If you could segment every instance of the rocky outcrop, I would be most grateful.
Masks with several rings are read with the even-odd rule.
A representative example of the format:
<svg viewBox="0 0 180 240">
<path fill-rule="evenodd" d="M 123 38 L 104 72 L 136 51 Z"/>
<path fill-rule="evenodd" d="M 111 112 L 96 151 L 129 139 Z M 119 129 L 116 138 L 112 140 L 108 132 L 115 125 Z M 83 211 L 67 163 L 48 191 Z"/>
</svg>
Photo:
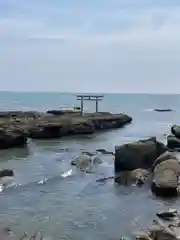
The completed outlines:
<svg viewBox="0 0 180 240">
<path fill-rule="evenodd" d="M 66 113 L 66 114 L 60 117 L 61 116 L 49 116 L 43 117 L 38 119 L 37 123 L 29 130 L 29 137 L 32 138 L 38 138 L 42 139 L 53 138 L 58 138 L 64 136 L 82 134 L 91 134 L 98 130 L 103 129 L 109 129 L 111 128 L 124 126 L 127 123 L 131 122 L 133 120 L 127 115 L 123 114 L 115 115 L 111 114 L 105 115 L 89 115 L 82 117 L 76 114 L 74 115 Z"/>
<path fill-rule="evenodd" d="M 19 119 L 26 118 L 38 118 L 42 116 L 44 114 L 36 111 L 1 111 L 0 114 L 0 119 L 6 118 L 4 119 L 15 118 Z"/>
<path fill-rule="evenodd" d="M 89 113 L 82 117 L 79 112 L 71 113 L 66 112 L 62 115 L 56 114 L 55 115 L 46 113 L 28 112 L 12 111 L 14 112 L 1 112 L 0 117 L 0 149 L 23 146 L 27 143 L 27 138 L 40 139 L 46 139 L 59 138 L 65 136 L 75 135 L 82 134 L 91 134 L 98 130 L 114 128 L 122 127 L 127 123 L 131 123 L 132 118 L 125 114 L 98 113 L 91 114 Z"/>
<path fill-rule="evenodd" d="M 170 154 L 167 153 L 159 157 L 156 161 L 154 165 L 153 171 L 152 182 L 151 188 L 152 192 L 159 196 L 166 197 L 170 197 L 177 196 L 179 192 L 179 185 L 180 169 L 180 165 L 179 161 L 174 155 Z"/>
<path fill-rule="evenodd" d="M 123 171 L 131 171 L 138 168 L 147 169 L 151 168 L 156 158 L 166 151 L 166 149 L 167 149 L 163 143 L 157 141 L 156 138 L 151 138 L 143 140 L 126 144 L 125 144 L 119 147 L 116 147 L 115 152 L 115 163 L 114 161 L 115 167 L 115 172 L 117 173 Z"/>
</svg>

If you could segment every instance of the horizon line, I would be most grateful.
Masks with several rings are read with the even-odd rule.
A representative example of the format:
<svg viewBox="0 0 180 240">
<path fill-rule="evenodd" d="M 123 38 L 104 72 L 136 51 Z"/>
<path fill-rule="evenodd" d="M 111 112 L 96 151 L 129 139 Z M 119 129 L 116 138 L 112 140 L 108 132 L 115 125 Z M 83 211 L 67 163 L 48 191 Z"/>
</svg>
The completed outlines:
<svg viewBox="0 0 180 240">
<path fill-rule="evenodd" d="M 101 94 L 107 95 L 110 94 L 122 94 L 127 95 L 125 94 L 142 95 L 180 95 L 180 91 L 179 93 L 167 92 L 136 92 L 76 92 L 60 91 L 22 91 L 4 90 L 0 90 L 0 93 L 25 93 L 29 94 L 33 93 L 48 94 L 69 94 L 73 95 L 82 94 L 94 94 L 92 95 Z"/>
</svg>

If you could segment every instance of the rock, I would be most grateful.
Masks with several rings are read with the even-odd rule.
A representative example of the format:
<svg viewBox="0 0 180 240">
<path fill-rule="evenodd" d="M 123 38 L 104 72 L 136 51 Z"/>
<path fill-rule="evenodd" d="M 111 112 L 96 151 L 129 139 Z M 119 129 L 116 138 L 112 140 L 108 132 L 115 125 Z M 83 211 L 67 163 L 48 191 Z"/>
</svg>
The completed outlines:
<svg viewBox="0 0 180 240">
<path fill-rule="evenodd" d="M 154 170 L 154 169 L 156 166 L 157 165 L 165 161 L 170 159 L 174 159 L 178 161 L 177 157 L 171 152 L 167 152 L 169 151 L 166 152 L 162 154 L 157 158 L 153 164 L 152 169 L 153 172 Z"/>
<path fill-rule="evenodd" d="M 178 216 L 178 214 L 177 210 L 173 210 L 175 211 L 160 212 L 155 215 L 162 219 L 167 220 L 172 220 L 173 218 Z"/>
<path fill-rule="evenodd" d="M 154 111 L 159 112 L 170 112 L 174 110 L 168 108 L 166 109 L 165 107 L 164 109 L 162 108 L 163 109 L 158 108 L 156 109 L 154 109 Z"/>
<path fill-rule="evenodd" d="M 102 162 L 99 158 L 95 157 L 92 157 L 86 154 L 81 154 L 80 156 L 75 158 L 71 163 L 71 165 L 73 165 L 80 169 L 80 170 L 85 171 L 91 171 L 91 170 L 93 166 L 93 165 L 98 164 L 100 164 Z"/>
<path fill-rule="evenodd" d="M 6 149 L 16 147 L 24 147 L 27 143 L 27 138 L 26 134 L 21 131 L 16 130 L 6 129 L 1 128 L 0 131 L 0 149 Z"/>
<path fill-rule="evenodd" d="M 115 172 L 117 173 L 123 171 L 129 171 L 140 168 L 144 169 L 148 169 L 152 167 L 152 165 L 156 159 L 158 157 L 163 153 L 164 153 L 167 149 L 163 143 L 157 141 L 156 138 L 148 138 L 150 139 L 142 140 L 122 145 L 123 146 L 117 147 L 116 146 L 115 153 Z"/>
<path fill-rule="evenodd" d="M 132 119 L 131 117 L 125 114 L 108 114 L 104 115 L 102 112 L 101 114 L 93 117 L 94 116 L 89 116 L 89 120 L 91 120 L 94 126 L 95 130 L 108 129 L 114 128 L 118 128 L 124 126 L 126 124 L 131 123 Z"/>
<path fill-rule="evenodd" d="M 66 113 L 62 110 L 50 110 L 46 111 L 47 114 L 51 114 L 57 116 L 63 115 Z"/>
<path fill-rule="evenodd" d="M 169 159 L 167 160 L 162 162 L 156 165 L 153 172 L 153 179 L 151 187 L 152 192 L 159 196 L 166 197 L 170 197 L 177 196 L 178 194 L 180 170 L 180 163 L 175 159 Z"/>
<path fill-rule="evenodd" d="M 44 114 L 36 111 L 1 111 L 0 114 L 0 119 L 3 118 L 8 118 L 6 119 L 11 118 L 37 118 L 42 116 Z"/>
<path fill-rule="evenodd" d="M 131 185 L 133 184 L 140 185 L 144 184 L 147 179 L 149 175 L 149 171 L 148 171 L 144 169 L 136 169 L 132 171 L 127 171 L 121 172 L 115 175 L 115 182 L 125 185 Z"/>
<path fill-rule="evenodd" d="M 2 169 L 4 170 L 0 170 L 0 178 L 5 177 L 13 177 L 14 175 L 13 171 L 9 169 Z"/>
<path fill-rule="evenodd" d="M 96 151 L 106 155 L 114 155 L 114 153 L 112 152 L 110 152 L 104 149 L 96 149 Z"/>
<path fill-rule="evenodd" d="M 180 148 L 180 138 L 178 138 L 175 136 L 169 135 L 167 138 L 167 147 L 171 149 L 173 149 Z"/>
<path fill-rule="evenodd" d="M 171 133 L 177 137 L 178 138 L 180 138 L 180 126 L 174 125 L 171 127 Z"/>
</svg>

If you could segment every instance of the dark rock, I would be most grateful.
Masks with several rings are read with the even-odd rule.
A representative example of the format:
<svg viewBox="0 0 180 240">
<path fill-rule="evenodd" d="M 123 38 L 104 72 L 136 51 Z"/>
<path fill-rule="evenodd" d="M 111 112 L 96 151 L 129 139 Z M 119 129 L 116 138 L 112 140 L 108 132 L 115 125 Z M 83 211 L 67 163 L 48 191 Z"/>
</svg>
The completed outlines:
<svg viewBox="0 0 180 240">
<path fill-rule="evenodd" d="M 125 185 L 130 185 L 134 184 L 139 185 L 143 185 L 148 178 L 149 174 L 149 171 L 148 171 L 144 169 L 136 169 L 132 171 L 127 171 L 121 172 L 115 175 L 115 182 Z"/>
<path fill-rule="evenodd" d="M 62 110 L 49 110 L 45 113 L 51 114 L 56 116 L 60 116 L 65 114 L 66 113 Z"/>
<path fill-rule="evenodd" d="M 31 126 L 29 129 L 29 137 L 32 138 L 43 139 L 58 138 L 63 136 L 72 135 L 92 134 L 93 133 L 97 130 L 104 129 L 108 129 L 122 126 L 131 121 L 132 121 L 132 118 L 125 114 L 90 114 L 86 116 L 84 116 L 76 115 L 79 113 L 72 114 L 68 114 L 68 113 L 62 116 L 44 116 L 40 118 L 35 122 Z"/>
<path fill-rule="evenodd" d="M 178 138 L 175 136 L 169 135 L 167 138 L 167 147 L 171 149 L 180 148 L 180 138 Z"/>
<path fill-rule="evenodd" d="M 110 152 L 104 149 L 96 149 L 96 151 L 106 155 L 114 155 L 114 153 L 112 152 Z"/>
<path fill-rule="evenodd" d="M 178 138 L 180 138 L 180 126 L 176 125 L 173 125 L 171 128 L 171 133 L 177 137 Z"/>
<path fill-rule="evenodd" d="M 164 153 L 167 149 L 163 143 L 157 141 L 156 138 L 148 138 L 150 139 L 141 140 L 136 142 L 128 143 L 116 148 L 115 151 L 115 172 L 117 173 L 123 171 L 129 171 L 140 168 L 144 169 L 148 169 L 152 167 L 152 165 L 156 159 L 158 157 L 163 153 Z"/>
<path fill-rule="evenodd" d="M 9 169 L 4 169 L 0 170 L 0 178 L 5 177 L 13 177 L 14 175 L 13 171 Z"/>
<path fill-rule="evenodd" d="M 94 126 L 95 129 L 98 130 L 106 129 L 117 128 L 124 126 L 126 124 L 131 123 L 132 119 L 131 117 L 125 114 L 110 114 L 112 115 L 103 116 L 91 117 L 89 118 L 92 122 Z"/>
<path fill-rule="evenodd" d="M 161 109 L 157 108 L 158 109 L 154 109 L 154 111 L 159 112 L 170 112 L 174 110 L 171 109 L 167 109 L 169 108 L 165 109 Z"/>
<path fill-rule="evenodd" d="M 177 211 L 178 210 L 173 210 L 175 211 L 161 212 L 160 212 L 155 215 L 164 220 L 174 220 L 172 219 L 178 216 Z"/>
<path fill-rule="evenodd" d="M 156 165 L 153 172 L 153 179 L 151 187 L 152 192 L 159 196 L 164 197 L 170 197 L 177 196 L 179 191 L 179 184 L 180 168 L 180 164 L 177 159 L 169 159 L 167 160 L 162 162 Z"/>
<path fill-rule="evenodd" d="M 0 131 L 0 149 L 6 149 L 16 147 L 24 147 L 27 143 L 27 138 L 26 134 L 21 131 L 16 130 L 6 129 L 1 128 Z"/>
</svg>

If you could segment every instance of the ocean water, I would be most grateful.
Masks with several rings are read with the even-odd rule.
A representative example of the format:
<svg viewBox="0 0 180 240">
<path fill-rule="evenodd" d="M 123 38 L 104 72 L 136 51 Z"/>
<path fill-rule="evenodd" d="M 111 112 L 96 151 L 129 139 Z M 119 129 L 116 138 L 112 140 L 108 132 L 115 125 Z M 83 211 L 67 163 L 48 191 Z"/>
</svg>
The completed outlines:
<svg viewBox="0 0 180 240">
<path fill-rule="evenodd" d="M 137 230 L 145 227 L 153 220 L 156 212 L 167 207 L 180 207 L 179 199 L 174 199 L 170 201 L 164 201 L 153 196 L 147 185 L 141 188 L 119 186 L 110 181 L 102 184 L 95 181 L 105 176 L 113 176 L 113 156 L 98 155 L 104 161 L 90 174 L 85 174 L 71 167 L 70 161 L 84 151 L 94 152 L 98 148 L 104 148 L 110 151 L 114 151 L 115 145 L 120 145 L 124 143 L 154 136 L 159 140 L 166 142 L 166 136 L 170 131 L 170 125 L 180 123 L 180 95 L 158 95 L 136 94 L 106 94 L 99 107 L 101 111 L 121 112 L 125 112 L 133 117 L 133 122 L 125 127 L 120 129 L 83 136 L 69 137 L 48 141 L 29 140 L 28 148 L 7 150 L 0 152 L 0 168 L 12 168 L 15 173 L 14 185 L 5 189 L 0 194 L 0 223 L 9 227 L 20 236 L 25 231 L 32 233 L 35 231 L 40 231 L 47 237 L 54 240 L 65 239 L 79 240 L 90 239 L 108 240 L 119 239 L 121 235 L 125 235 L 130 234 L 133 230 Z M 79 105 L 74 94 L 48 93 L 12 93 L 2 92 L 0 95 L 0 110 L 37 110 L 58 109 L 59 107 Z M 173 112 L 168 112 L 160 113 L 151 111 L 154 108 L 172 108 Z M 93 103 L 85 102 L 85 108 L 90 111 L 93 111 L 95 107 Z M 72 169 L 70 176 L 63 177 L 62 174 L 68 171 Z"/>
</svg>

